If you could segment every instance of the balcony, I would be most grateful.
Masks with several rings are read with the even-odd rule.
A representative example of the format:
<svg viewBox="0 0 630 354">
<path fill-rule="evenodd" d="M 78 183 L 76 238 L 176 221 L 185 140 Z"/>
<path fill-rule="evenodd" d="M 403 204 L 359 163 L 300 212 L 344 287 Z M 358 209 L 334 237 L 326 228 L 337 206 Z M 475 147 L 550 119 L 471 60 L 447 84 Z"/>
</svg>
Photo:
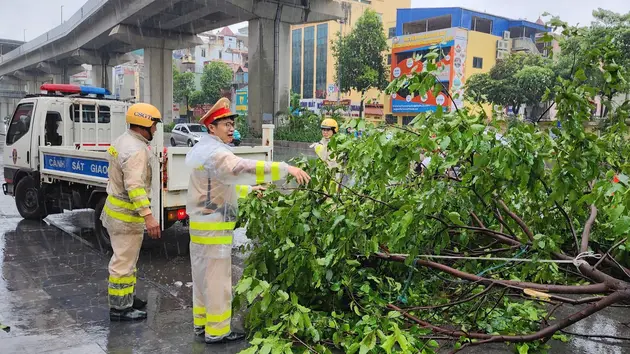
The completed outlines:
<svg viewBox="0 0 630 354">
<path fill-rule="evenodd" d="M 512 48 L 513 52 L 523 52 L 535 54 L 541 54 L 535 42 L 531 38 L 525 37 L 522 37 L 513 39 Z"/>
</svg>

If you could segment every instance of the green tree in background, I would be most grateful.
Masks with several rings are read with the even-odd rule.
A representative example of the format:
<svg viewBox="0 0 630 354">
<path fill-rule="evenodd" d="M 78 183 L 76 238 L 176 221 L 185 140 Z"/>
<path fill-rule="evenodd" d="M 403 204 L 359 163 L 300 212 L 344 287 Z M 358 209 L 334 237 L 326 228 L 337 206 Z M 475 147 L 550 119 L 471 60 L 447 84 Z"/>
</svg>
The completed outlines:
<svg viewBox="0 0 630 354">
<path fill-rule="evenodd" d="M 387 72 L 384 53 L 388 48 L 387 41 L 381 20 L 373 10 L 367 10 L 358 20 L 356 26 L 348 36 L 342 36 L 338 32 L 338 38 L 333 44 L 332 49 L 336 64 L 336 80 L 341 82 L 340 91 L 345 92 L 353 90 L 361 92 L 360 116 L 362 116 L 366 92 L 373 87 L 383 91 L 387 86 Z"/>
<path fill-rule="evenodd" d="M 467 81 L 466 85 L 467 95 L 480 102 L 496 104 L 504 106 L 512 106 L 514 112 L 518 112 L 523 104 L 534 106 L 532 117 L 538 112 L 538 104 L 542 102 L 546 91 L 554 85 L 556 75 L 551 68 L 551 60 L 536 54 L 512 54 L 507 59 L 498 61 L 496 65 L 487 73 L 472 75 Z"/>
<path fill-rule="evenodd" d="M 184 102 L 186 111 L 186 116 L 189 117 L 188 107 L 190 103 L 190 98 L 193 93 L 195 89 L 194 80 L 194 73 L 190 72 L 186 72 L 182 73 L 173 64 L 173 95 L 174 101 L 179 103 Z"/>
<path fill-rule="evenodd" d="M 233 81 L 233 71 L 228 65 L 222 62 L 211 62 L 204 67 L 204 71 L 201 78 L 201 86 L 203 94 L 204 103 L 208 103 L 212 104 L 219 100 L 223 95 L 225 91 L 229 90 Z"/>
</svg>

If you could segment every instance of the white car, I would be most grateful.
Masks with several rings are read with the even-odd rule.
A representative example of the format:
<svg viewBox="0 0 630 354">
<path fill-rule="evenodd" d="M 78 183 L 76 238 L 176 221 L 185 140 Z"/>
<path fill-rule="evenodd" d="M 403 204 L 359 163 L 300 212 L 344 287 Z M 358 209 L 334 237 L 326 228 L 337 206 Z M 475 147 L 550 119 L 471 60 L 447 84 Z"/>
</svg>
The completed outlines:
<svg viewBox="0 0 630 354">
<path fill-rule="evenodd" d="M 184 123 L 186 124 L 176 124 L 172 131 L 170 140 L 171 146 L 184 145 L 191 147 L 195 145 L 201 138 L 203 134 L 207 134 L 207 128 L 200 124 Z"/>
</svg>

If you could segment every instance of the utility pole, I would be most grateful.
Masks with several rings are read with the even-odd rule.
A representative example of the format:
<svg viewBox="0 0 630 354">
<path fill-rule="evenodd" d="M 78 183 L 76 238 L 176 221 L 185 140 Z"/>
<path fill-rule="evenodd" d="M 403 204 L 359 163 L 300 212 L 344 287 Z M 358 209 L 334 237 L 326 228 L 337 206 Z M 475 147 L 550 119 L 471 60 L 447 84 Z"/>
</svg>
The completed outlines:
<svg viewBox="0 0 630 354">
<path fill-rule="evenodd" d="M 65 6 L 61 5 L 61 24 L 63 24 L 63 7 Z"/>
<path fill-rule="evenodd" d="M 26 29 L 23 29 L 23 41 L 26 42 Z"/>
<path fill-rule="evenodd" d="M 338 58 L 338 66 L 337 64 L 338 69 L 337 76 L 338 76 L 337 81 L 337 105 L 338 107 L 340 103 L 341 89 L 341 58 Z M 339 23 L 340 27 L 339 28 L 339 49 L 341 49 L 342 39 L 343 33 L 342 28 L 343 30 L 343 24 L 344 20 L 340 18 Z"/>
</svg>

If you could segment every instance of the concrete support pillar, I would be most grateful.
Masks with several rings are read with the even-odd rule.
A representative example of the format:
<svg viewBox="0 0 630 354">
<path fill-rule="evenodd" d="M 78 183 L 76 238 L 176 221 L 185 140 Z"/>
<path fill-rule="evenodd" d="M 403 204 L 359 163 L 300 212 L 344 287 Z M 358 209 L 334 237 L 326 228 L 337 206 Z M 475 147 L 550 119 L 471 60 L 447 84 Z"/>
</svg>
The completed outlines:
<svg viewBox="0 0 630 354">
<path fill-rule="evenodd" d="M 34 77 L 26 81 L 25 90 L 28 94 L 35 94 L 40 92 L 41 83 L 39 81 L 37 77 Z"/>
<path fill-rule="evenodd" d="M 92 86 L 105 88 L 113 92 L 113 66 L 105 64 L 107 65 L 92 65 L 91 76 L 92 82 Z"/>
<path fill-rule="evenodd" d="M 53 77 L 53 83 L 58 84 L 69 84 L 69 74 L 67 68 L 68 67 L 63 67 L 62 70 L 63 71 L 59 74 L 54 74 Z"/>
<path fill-rule="evenodd" d="M 173 85 L 172 50 L 160 48 L 144 48 L 144 89 L 142 102 L 150 103 L 158 108 L 162 115 L 164 123 L 168 123 L 173 121 Z"/>
<path fill-rule="evenodd" d="M 248 118 L 250 126 L 258 132 L 262 132 L 262 124 L 271 124 L 276 123 L 274 118 L 278 112 L 286 112 L 289 106 L 290 94 L 290 59 L 289 55 L 290 37 L 290 24 L 267 19 L 261 18 L 249 21 L 249 79 L 248 106 Z"/>
</svg>

